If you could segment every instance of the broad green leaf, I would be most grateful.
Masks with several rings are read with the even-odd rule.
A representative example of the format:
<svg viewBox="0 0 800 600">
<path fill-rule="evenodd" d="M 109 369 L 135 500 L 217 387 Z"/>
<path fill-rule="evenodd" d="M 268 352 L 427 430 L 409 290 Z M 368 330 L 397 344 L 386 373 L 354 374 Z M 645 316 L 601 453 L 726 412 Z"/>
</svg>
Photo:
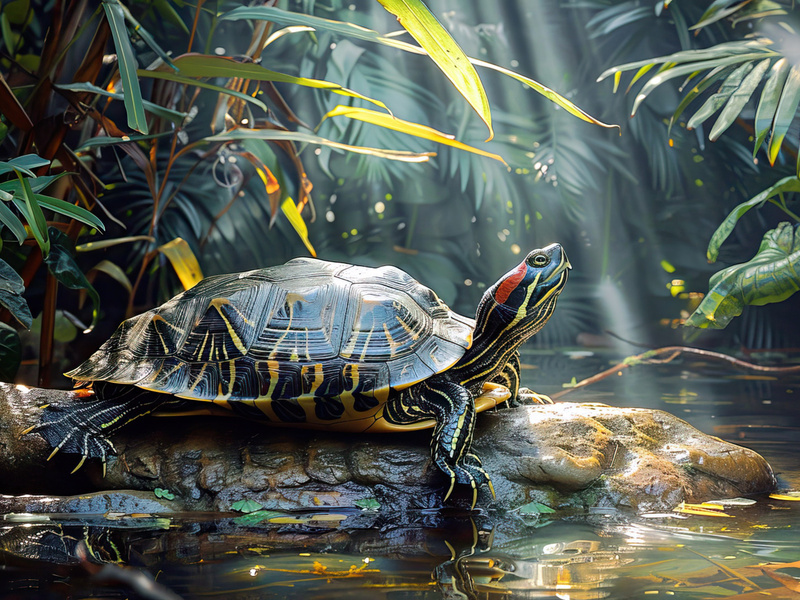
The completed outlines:
<svg viewBox="0 0 800 600">
<path fill-rule="evenodd" d="M 782 179 L 778 182 L 749 200 L 735 207 L 713 234 L 708 246 L 707 253 L 708 261 L 712 263 L 716 261 L 721 246 L 730 234 L 740 218 L 752 208 L 760 206 L 771 198 L 779 194 L 787 192 L 800 192 L 800 179 L 794 175 Z"/>
<path fill-rule="evenodd" d="M 322 145 L 353 153 L 364 154 L 404 162 L 427 162 L 431 156 L 436 156 L 435 152 L 416 153 L 407 151 L 397 151 L 350 145 L 334 141 L 304 132 L 267 129 L 258 129 L 236 128 L 222 133 L 207 137 L 205 141 L 215 142 L 220 141 L 231 141 L 249 139 L 274 140 L 274 141 L 283 140 Z"/>
<path fill-rule="evenodd" d="M 23 213 L 40 248 L 44 257 L 46 257 L 50 249 L 50 241 L 48 237 L 47 224 L 41 208 L 38 204 L 29 182 L 27 178 L 23 177 L 20 172 L 16 172 L 21 186 L 23 199 L 20 202 L 15 195 L 14 203 L 18 210 Z"/>
<path fill-rule="evenodd" d="M 257 106 L 266 112 L 268 108 L 263 102 L 249 95 L 233 90 L 196 79 L 179 75 L 172 72 L 140 69 L 137 74 L 141 77 L 160 79 L 211 90 L 224 94 L 233 96 L 239 99 Z"/>
<path fill-rule="evenodd" d="M 716 93 L 712 94 L 695 114 L 691 117 L 687 123 L 687 129 L 693 129 L 703 122 L 713 114 L 727 102 L 739 88 L 744 78 L 754 68 L 754 63 L 750 61 L 739 66 L 725 79 Z M 769 59 L 763 62 L 769 62 Z"/>
<path fill-rule="evenodd" d="M 756 88 L 763 78 L 769 66 L 771 59 L 767 58 L 760 62 L 744 79 L 741 84 L 733 93 L 717 119 L 709 135 L 709 139 L 714 142 L 735 120 L 739 116 L 751 97 Z"/>
<path fill-rule="evenodd" d="M 13 383 L 15 377 L 18 369 L 21 363 L 22 353 L 22 346 L 17 332 L 11 327 L 4 323 L 0 323 L 0 381 Z"/>
<path fill-rule="evenodd" d="M 372 498 L 367 498 L 356 500 L 354 503 L 357 507 L 363 510 L 378 510 L 381 505 L 376 499 L 371 497 Z"/>
<path fill-rule="evenodd" d="M 181 76 L 193 78 L 222 77 L 229 78 L 238 77 L 258 81 L 267 81 L 289 83 L 319 89 L 324 89 L 342 95 L 367 101 L 384 109 L 389 110 L 383 102 L 363 95 L 335 83 L 302 77 L 297 77 L 269 70 L 258 64 L 240 62 L 226 57 L 195 54 L 186 54 L 175 59 L 174 63 L 179 67 Z M 140 74 L 153 73 L 153 71 L 144 71 Z"/>
<path fill-rule="evenodd" d="M 308 234 L 308 229 L 296 205 L 290 197 L 286 197 L 281 204 L 281 210 L 304 244 L 312 256 L 316 258 L 316 252 L 311 243 Z"/>
<path fill-rule="evenodd" d="M 479 76 L 460 47 L 423 3 L 419 0 L 378 0 L 388 12 L 396 16 L 401 26 L 405 28 L 452 83 L 484 122 L 489 130 L 488 142 L 493 136 L 489 103 Z"/>
<path fill-rule="evenodd" d="M 30 177 L 35 178 L 36 174 L 31 170 L 40 167 L 49 165 L 50 161 L 42 158 L 35 154 L 27 154 L 22 156 L 16 157 L 8 161 L 0 161 L 0 174 L 10 173 L 15 170 L 19 171 Z"/>
<path fill-rule="evenodd" d="M 33 194 L 36 200 L 40 206 L 62 215 L 67 216 L 101 231 L 105 230 L 104 225 L 100 219 L 90 212 L 83 208 L 60 199 L 40 194 Z"/>
<path fill-rule="evenodd" d="M 253 526 L 269 520 L 281 517 L 285 517 L 286 513 L 279 512 L 265 509 L 266 510 L 257 510 L 238 517 L 234 518 L 234 522 L 238 525 L 249 526 Z"/>
<path fill-rule="evenodd" d="M 474 147 L 455 140 L 453 136 L 423 125 L 399 119 L 390 115 L 367 109 L 339 105 L 323 116 L 322 121 L 330 117 L 343 116 L 404 133 L 453 147 L 497 160 L 508 166 L 504 159 L 498 155 Z"/>
<path fill-rule="evenodd" d="M 251 513 L 263 508 L 263 505 L 260 503 L 251 499 L 246 499 L 235 502 L 231 505 L 231 509 L 235 511 L 246 513 Z"/>
<path fill-rule="evenodd" d="M 795 226 L 788 222 L 781 222 L 777 228 L 769 231 L 764 235 L 757 254 L 748 262 L 731 266 L 713 275 L 709 283 L 709 291 L 693 314 L 686 321 L 686 326 L 722 329 L 735 317 L 741 314 L 746 305 L 761 305 L 783 301 L 800 289 L 800 239 Z"/>
<path fill-rule="evenodd" d="M 100 299 L 97 292 L 87 279 L 75 260 L 73 242 L 69 237 L 54 227 L 49 227 L 49 237 L 52 242 L 49 254 L 44 259 L 52 275 L 62 284 L 68 288 L 81 290 L 85 289 L 93 303 L 93 320 L 87 332 L 92 330 L 96 324 L 99 316 L 99 309 Z"/>
<path fill-rule="evenodd" d="M 790 70 L 777 107 L 773 124 L 772 131 L 768 149 L 768 157 L 771 165 L 773 165 L 781 148 L 783 141 L 791 123 L 794 119 L 800 99 L 800 69 L 796 66 L 792 66 Z"/>
<path fill-rule="evenodd" d="M 77 92 L 89 92 L 120 100 L 124 100 L 124 94 L 110 92 L 100 87 L 87 82 L 74 83 L 54 86 L 60 89 Z M 166 108 L 147 100 L 143 100 L 143 105 L 146 110 L 157 116 L 178 124 L 182 123 L 189 113 L 187 113 Z"/>
<path fill-rule="evenodd" d="M 137 64 L 130 39 L 125 24 L 125 17 L 121 5 L 115 0 L 104 0 L 102 4 L 111 32 L 117 54 L 118 65 L 124 96 L 124 102 L 126 109 L 128 126 L 146 135 L 148 130 L 137 73 Z"/>
<path fill-rule="evenodd" d="M 166 256 L 172 265 L 182 284 L 186 291 L 198 283 L 203 279 L 203 274 L 196 257 L 186 241 L 178 237 L 157 248 Z"/>
<path fill-rule="evenodd" d="M 158 498 L 172 500 L 176 497 L 167 489 L 158 487 L 154 489 L 154 495 Z"/>
<path fill-rule="evenodd" d="M 791 66 L 786 58 L 782 58 L 773 65 L 767 80 L 762 91 L 755 118 L 754 125 L 756 137 L 753 154 L 754 158 L 764 141 L 772 125 L 779 100 Z"/>
<path fill-rule="evenodd" d="M 13 268 L 4 261 L 0 259 L 0 304 L 7 308 L 14 318 L 27 329 L 30 329 L 33 319 L 29 308 L 23 294 L 25 290 L 24 283 L 22 279 Z"/>
<path fill-rule="evenodd" d="M 88 271 L 87 278 L 95 272 L 101 272 L 106 274 L 119 283 L 130 293 L 132 292 L 133 288 L 130 280 L 124 270 L 114 263 L 109 260 L 102 260 Z"/>
<path fill-rule="evenodd" d="M 341 35 L 384 45 L 410 53 L 423 55 L 427 54 L 423 48 L 400 40 L 396 37 L 384 36 L 373 30 L 350 23 L 326 19 L 301 13 L 296 13 L 269 6 L 257 6 L 255 7 L 239 7 L 221 16 L 219 20 L 261 19 L 288 26 L 297 25 L 320 29 Z M 605 127 L 619 127 L 600 122 L 583 111 L 567 99 L 532 79 L 505 68 L 470 57 L 466 57 L 473 65 L 490 69 L 518 80 L 559 105 L 578 118 Z"/>
<path fill-rule="evenodd" d="M 554 509 L 542 503 L 536 502 L 531 502 L 522 506 L 518 510 L 521 514 L 526 515 L 551 514 L 556 512 Z"/>
<path fill-rule="evenodd" d="M 7 207 L 5 202 L 0 201 L 0 222 L 7 227 L 14 235 L 21 246 L 27 237 L 27 233 L 24 226 L 17 216 Z"/>
</svg>

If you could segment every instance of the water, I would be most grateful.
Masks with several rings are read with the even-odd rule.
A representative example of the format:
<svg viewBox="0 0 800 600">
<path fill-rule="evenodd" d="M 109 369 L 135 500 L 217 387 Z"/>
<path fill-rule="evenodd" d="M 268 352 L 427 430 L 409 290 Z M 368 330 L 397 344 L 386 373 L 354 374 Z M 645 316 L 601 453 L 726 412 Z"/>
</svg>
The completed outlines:
<svg viewBox="0 0 800 600">
<path fill-rule="evenodd" d="M 355 510 L 284 515 L 269 522 L 256 523 L 232 514 L 140 515 L 120 518 L 38 515 L 5 520 L 0 530 L 0 598 L 169 598 L 173 597 L 242 599 L 269 598 L 325 599 L 496 598 L 552 598 L 573 599 L 671 597 L 686 599 L 715 598 L 800 598 L 800 502 L 761 496 L 750 505 L 728 506 L 707 516 L 672 512 L 640 515 L 608 508 L 581 514 L 528 516 L 511 512 L 435 510 L 396 515 Z M 636 367 L 563 397 L 571 401 L 599 401 L 622 406 L 646 406 L 670 411 L 704 431 L 758 450 L 774 467 L 783 490 L 800 490 L 800 451 L 795 441 L 800 430 L 800 377 L 781 378 L 735 370 L 724 364 L 687 358 L 665 365 Z M 579 379 L 608 367 L 610 357 L 596 355 L 578 360 L 559 353 L 523 357 L 538 368 L 524 370 L 524 379 L 538 382 L 537 391 L 553 394 L 574 375 Z M 133 569 L 88 573 L 97 567 L 74 558 L 81 543 L 100 560 L 116 561 Z M 129 579 L 142 572 L 156 578 L 159 588 L 150 589 L 151 580 Z"/>
</svg>

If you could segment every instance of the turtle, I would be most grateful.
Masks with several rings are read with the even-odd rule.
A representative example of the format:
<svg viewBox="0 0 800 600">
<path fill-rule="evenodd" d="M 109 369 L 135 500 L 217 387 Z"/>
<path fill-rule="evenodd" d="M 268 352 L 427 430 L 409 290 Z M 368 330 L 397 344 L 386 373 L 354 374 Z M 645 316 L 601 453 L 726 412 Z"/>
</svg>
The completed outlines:
<svg viewBox="0 0 800 600">
<path fill-rule="evenodd" d="M 396 266 L 374 268 L 300 257 L 284 264 L 240 273 L 210 276 L 160 306 L 124 321 L 98 350 L 67 375 L 86 391 L 81 401 L 44 407 L 39 423 L 25 432 L 41 434 L 54 450 L 82 455 L 76 471 L 87 458 L 100 458 L 105 472 L 106 457 L 115 451 L 109 436 L 129 423 L 147 414 L 227 413 L 276 425 L 358 432 L 382 432 L 433 428 L 431 447 L 433 462 L 449 479 L 448 499 L 456 483 L 472 486 L 474 504 L 479 487 L 486 485 L 494 496 L 491 479 L 471 449 L 476 414 L 519 392 L 519 347 L 546 324 L 572 268 L 561 245 L 555 243 L 534 251 L 484 292 L 474 320 L 454 312 L 431 290 Z"/>
</svg>

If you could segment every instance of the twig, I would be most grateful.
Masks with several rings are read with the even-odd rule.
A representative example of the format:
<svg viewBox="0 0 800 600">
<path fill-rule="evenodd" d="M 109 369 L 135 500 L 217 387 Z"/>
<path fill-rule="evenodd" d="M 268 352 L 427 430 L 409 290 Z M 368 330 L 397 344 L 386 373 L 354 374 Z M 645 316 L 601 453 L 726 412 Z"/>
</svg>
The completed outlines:
<svg viewBox="0 0 800 600">
<path fill-rule="evenodd" d="M 626 368 L 640 364 L 663 364 L 671 361 L 681 354 L 690 354 L 723 361 L 730 363 L 734 366 L 754 371 L 777 374 L 800 373 L 800 365 L 785 367 L 757 365 L 722 353 L 696 348 L 681 346 L 670 346 L 651 350 L 640 354 L 627 357 L 621 363 L 583 380 L 571 387 L 551 395 L 551 399 L 555 400 L 575 390 L 600 381 L 613 374 L 617 373 Z M 656 358 L 668 354 L 666 358 Z"/>
</svg>

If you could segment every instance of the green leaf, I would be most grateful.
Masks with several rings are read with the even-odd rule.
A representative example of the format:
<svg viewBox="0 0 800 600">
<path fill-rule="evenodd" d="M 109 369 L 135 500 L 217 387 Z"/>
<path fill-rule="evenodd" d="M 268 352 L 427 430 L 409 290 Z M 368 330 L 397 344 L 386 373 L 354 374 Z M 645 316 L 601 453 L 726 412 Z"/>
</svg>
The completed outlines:
<svg viewBox="0 0 800 600">
<path fill-rule="evenodd" d="M 57 198 L 39 194 L 33 194 L 40 206 L 76 220 L 101 231 L 105 230 L 104 225 L 100 219 L 86 209 Z"/>
<path fill-rule="evenodd" d="M 70 238 L 56 228 L 49 227 L 49 235 L 52 242 L 50 252 L 44 260 L 53 276 L 61 283 L 71 289 L 85 289 L 93 303 L 93 319 L 88 331 L 94 328 L 98 320 L 100 299 L 98 293 L 86 278 L 75 260 L 73 243 Z"/>
<path fill-rule="evenodd" d="M 13 201 L 18 210 L 23 213 L 40 248 L 44 257 L 47 256 L 50 250 L 50 242 L 48 235 L 46 220 L 42 211 L 36 200 L 28 179 L 23 177 L 21 173 L 17 172 L 18 179 L 21 186 L 23 199 L 21 202 L 15 197 Z"/>
<path fill-rule="evenodd" d="M 295 25 L 311 27 L 353 38 L 380 44 L 414 54 L 428 54 L 423 48 L 400 40 L 396 37 L 384 36 L 373 30 L 350 23 L 322 18 L 302 13 L 296 13 L 269 6 L 246 7 L 242 6 L 222 15 L 219 20 L 259 19 L 266 20 L 279 24 L 291 26 Z M 605 127 L 619 127 L 600 122 L 589 115 L 561 95 L 534 80 L 494 64 L 467 57 L 473 65 L 491 69 L 518 80 L 554 102 L 578 118 Z"/>
<path fill-rule="evenodd" d="M 0 161 L 0 174 L 8 173 L 16 170 L 21 172 L 35 179 L 36 174 L 31 170 L 40 167 L 49 165 L 50 161 L 42 158 L 35 154 L 27 154 L 22 156 L 16 157 L 8 161 Z"/>
<path fill-rule="evenodd" d="M 123 12 L 125 19 L 130 23 L 134 30 L 141 38 L 148 47 L 155 52 L 158 57 L 177 72 L 178 69 L 172 62 L 171 58 L 167 54 L 159 45 L 148 31 L 139 23 L 125 6 L 121 4 L 119 5 Z"/>
<path fill-rule="evenodd" d="M 19 219 L 6 205 L 5 201 L 0 201 L 0 221 L 11 230 L 20 245 L 22 245 L 27 237 L 27 233 L 23 224 Z"/>
<path fill-rule="evenodd" d="M 788 222 L 781 222 L 776 229 L 766 232 L 755 256 L 748 262 L 731 266 L 713 275 L 709 283 L 709 291 L 693 314 L 686 321 L 686 326 L 722 329 L 735 317 L 741 314 L 746 305 L 762 305 L 783 301 L 800 289 L 800 237 L 795 226 Z"/>
<path fill-rule="evenodd" d="M 161 498 L 169 500 L 173 500 L 175 498 L 174 494 L 167 489 L 161 488 L 154 488 L 154 494 L 157 498 Z"/>
<path fill-rule="evenodd" d="M 137 73 L 137 65 L 132 46 L 125 24 L 125 16 L 122 8 L 116 0 L 104 0 L 102 3 L 109 25 L 117 54 L 119 71 L 123 89 L 128 126 L 146 135 L 148 130 Z"/>
<path fill-rule="evenodd" d="M 378 0 L 388 12 L 396 16 L 400 24 L 408 31 L 472 107 L 486 125 L 489 131 L 488 142 L 493 136 L 489 103 L 479 76 L 463 51 L 436 18 L 420 0 Z"/>
<path fill-rule="evenodd" d="M 773 65 L 767 80 L 764 86 L 756 112 L 754 124 L 756 135 L 753 154 L 754 158 L 760 148 L 771 127 L 784 84 L 789 72 L 790 64 L 786 58 L 782 58 Z"/>
<path fill-rule="evenodd" d="M 727 102 L 739 88 L 744 78 L 754 68 L 754 62 L 750 61 L 739 66 L 725 79 L 716 93 L 712 94 L 695 114 L 691 117 L 687 123 L 687 129 L 693 129 L 707 119 Z M 769 62 L 769 58 L 762 62 Z"/>
<path fill-rule="evenodd" d="M 54 87 L 60 89 L 77 92 L 89 92 L 124 101 L 124 94 L 110 92 L 105 89 L 87 82 L 79 82 L 68 84 L 60 84 Z M 142 102 L 145 109 L 157 116 L 178 124 L 182 123 L 184 119 L 188 116 L 188 113 L 166 108 L 150 101 L 144 100 Z"/>
<path fill-rule="evenodd" d="M 369 102 L 389 111 L 383 102 L 368 97 L 335 83 L 302 77 L 297 77 L 269 70 L 258 64 L 240 62 L 226 57 L 196 54 L 187 54 L 175 59 L 175 63 L 180 69 L 180 74 L 185 77 L 196 78 L 219 77 L 230 78 L 237 77 L 257 81 L 267 81 L 288 83 L 318 89 L 322 89 L 346 96 L 360 99 Z M 141 71 L 143 75 L 154 71 Z"/>
<path fill-rule="evenodd" d="M 17 332 L 11 327 L 4 323 L 0 323 L 0 381 L 11 383 L 13 382 L 21 362 L 22 354 L 22 346 Z"/>
<path fill-rule="evenodd" d="M 235 511 L 246 513 L 251 513 L 257 511 L 263 507 L 263 505 L 256 501 L 250 499 L 246 499 L 235 502 L 231 505 L 231 509 Z"/>
<path fill-rule="evenodd" d="M 284 516 L 287 514 L 270 510 L 256 510 L 256 511 L 248 513 L 234 519 L 234 521 L 237 525 L 250 526 L 256 525 L 268 520 Z"/>
<path fill-rule="evenodd" d="M 25 290 L 23 279 L 17 273 L 8 263 L 0 259 L 0 304 L 7 308 L 15 319 L 27 329 L 30 329 L 33 319 L 29 308 L 23 294 Z"/>
<path fill-rule="evenodd" d="M 715 231 L 708 245 L 707 254 L 708 261 L 712 263 L 716 261 L 721 246 L 730 234 L 740 218 L 752 208 L 760 206 L 774 196 L 787 192 L 800 192 L 800 179 L 794 175 L 782 179 L 772 186 L 763 191 L 751 199 L 735 207 Z"/>
<path fill-rule="evenodd" d="M 228 89 L 224 87 L 166 71 L 150 70 L 140 69 L 137 73 L 142 77 L 160 79 L 211 90 L 224 94 L 233 96 L 239 99 L 257 106 L 266 112 L 268 108 L 263 102 L 249 95 L 233 90 Z"/>
<path fill-rule="evenodd" d="M 710 71 L 686 93 L 671 117 L 668 128 L 668 136 L 674 124 L 690 103 L 708 88 L 712 84 L 729 72 L 730 67 L 720 67 Z"/>
<path fill-rule="evenodd" d="M 236 128 L 225 132 L 204 138 L 205 140 L 210 142 L 255 139 L 276 141 L 281 140 L 295 141 L 326 146 L 345 151 L 405 162 L 427 162 L 431 156 L 436 156 L 436 152 L 426 152 L 420 153 L 390 150 L 351 145 L 333 141 L 319 136 L 298 131 L 289 131 L 269 129 L 258 129 Z"/>
<path fill-rule="evenodd" d="M 360 499 L 355 501 L 355 505 L 363 510 L 378 510 L 381 506 L 379 502 L 374 498 L 366 498 L 364 499 Z"/>
<path fill-rule="evenodd" d="M 800 69 L 796 66 L 792 66 L 790 70 L 779 101 L 775 114 L 768 150 L 768 157 L 771 165 L 773 165 L 782 145 L 783 140 L 795 116 L 800 99 Z"/>
<path fill-rule="evenodd" d="M 751 0 L 715 0 L 705 11 L 698 22 L 689 28 L 691 30 L 698 30 L 713 23 L 721 20 L 741 9 L 743 5 L 747 4 Z"/>
<path fill-rule="evenodd" d="M 522 506 L 518 508 L 520 514 L 527 515 L 549 514 L 557 512 L 554 509 L 544 504 L 537 502 L 531 502 Z"/>
<path fill-rule="evenodd" d="M 716 140 L 735 120 L 740 114 L 750 99 L 756 88 L 763 78 L 769 66 L 771 59 L 767 58 L 760 62 L 744 79 L 741 84 L 733 93 L 715 123 L 709 135 L 709 139 L 712 141 Z"/>
</svg>

